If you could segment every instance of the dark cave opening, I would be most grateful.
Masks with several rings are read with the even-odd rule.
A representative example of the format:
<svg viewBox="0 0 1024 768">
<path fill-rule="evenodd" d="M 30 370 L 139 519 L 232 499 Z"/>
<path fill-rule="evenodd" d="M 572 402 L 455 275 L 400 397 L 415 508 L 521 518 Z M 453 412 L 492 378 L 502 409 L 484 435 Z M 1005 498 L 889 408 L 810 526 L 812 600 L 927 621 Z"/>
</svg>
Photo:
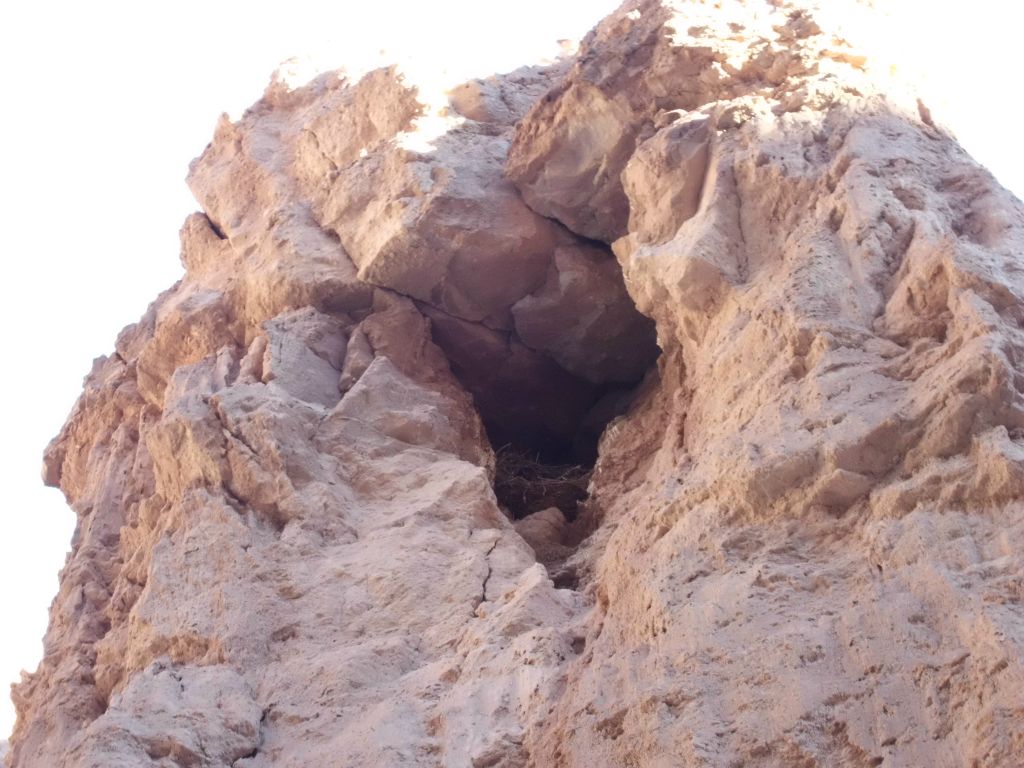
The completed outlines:
<svg viewBox="0 0 1024 768">
<path fill-rule="evenodd" d="M 522 345 L 514 336 L 507 338 L 421 305 L 431 322 L 432 338 L 445 353 L 453 373 L 472 395 L 496 455 L 495 495 L 512 520 L 519 520 L 551 507 L 559 508 L 570 525 L 577 519 L 578 505 L 586 499 L 590 475 L 598 455 L 598 443 L 609 422 L 627 411 L 646 372 L 655 364 L 660 351 L 654 342 L 653 322 L 640 341 L 651 349 L 643 372 L 624 381 L 594 383 L 564 369 L 548 357 Z"/>
<path fill-rule="evenodd" d="M 527 423 L 518 423 L 515 429 L 508 429 L 507 413 L 481 409 L 486 429 L 496 453 L 494 489 L 497 500 L 513 520 L 519 520 L 551 507 L 558 507 L 569 524 L 577 519 L 579 505 L 587 499 L 589 482 L 598 454 L 598 443 L 607 425 L 615 418 L 627 412 L 639 384 L 630 387 L 620 386 L 602 388 L 588 405 L 581 416 L 575 424 L 575 432 L 568 436 Z"/>
<path fill-rule="evenodd" d="M 452 372 L 473 397 L 497 459 L 494 492 L 511 519 L 518 520 L 556 506 L 570 525 L 577 519 L 579 504 L 585 501 L 591 472 L 597 459 L 599 441 L 609 422 L 626 412 L 643 378 L 659 357 L 653 322 L 641 316 L 630 303 L 626 309 L 632 333 L 628 350 L 620 339 L 606 343 L 592 337 L 587 339 L 588 351 L 601 358 L 612 375 L 594 382 L 561 366 L 551 357 L 522 343 L 514 332 L 502 332 L 456 318 L 420 302 L 421 311 L 430 319 L 433 340 L 445 353 Z"/>
</svg>

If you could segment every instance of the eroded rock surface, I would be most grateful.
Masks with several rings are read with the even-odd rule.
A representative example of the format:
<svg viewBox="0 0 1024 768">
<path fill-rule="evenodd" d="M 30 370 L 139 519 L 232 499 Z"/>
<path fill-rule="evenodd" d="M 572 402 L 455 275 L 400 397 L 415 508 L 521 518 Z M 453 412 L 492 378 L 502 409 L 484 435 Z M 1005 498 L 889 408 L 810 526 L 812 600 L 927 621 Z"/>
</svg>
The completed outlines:
<svg viewBox="0 0 1024 768">
<path fill-rule="evenodd" d="M 1024 207 L 969 158 L 922 106 L 897 94 L 810 6 L 632 0 L 594 29 L 572 62 L 460 84 L 441 105 L 389 68 L 352 83 L 329 74 L 293 92 L 276 82 L 238 124 L 223 122 L 189 178 L 204 209 L 182 227 L 182 258 L 188 272 L 96 364 L 64 429 L 46 452 L 44 479 L 62 489 L 80 518 L 38 669 L 17 687 L 13 766 L 532 766 L 1019 766 L 1024 758 L 1024 333 Z M 603 429 L 588 498 L 578 509 L 546 505 L 513 522 L 496 501 L 494 446 L 579 456 Z"/>
<path fill-rule="evenodd" d="M 188 180 L 217 231 L 225 234 L 245 262 L 237 304 L 259 319 L 301 302 L 329 311 L 365 301 L 368 285 L 382 287 L 420 302 L 440 329 L 433 337 L 451 357 L 469 358 L 458 373 L 475 398 L 497 441 L 536 441 L 543 434 L 553 453 L 568 452 L 582 420 L 609 386 L 637 382 L 657 355 L 652 323 L 635 310 L 610 249 L 583 240 L 526 206 L 503 170 L 515 121 L 565 67 L 531 68 L 457 87 L 440 108 L 394 68 L 374 71 L 355 83 L 329 74 L 294 92 L 276 82 L 238 124 L 223 123 L 205 154 L 194 162 Z M 546 371 L 547 391 L 556 392 L 555 379 L 565 379 L 563 397 L 523 396 Z M 473 374 L 485 369 L 500 379 L 501 404 L 488 406 L 498 386 Z M 267 292 L 268 277 L 282 283 L 280 291 Z M 304 262 L 293 271 L 289 261 Z"/>
</svg>

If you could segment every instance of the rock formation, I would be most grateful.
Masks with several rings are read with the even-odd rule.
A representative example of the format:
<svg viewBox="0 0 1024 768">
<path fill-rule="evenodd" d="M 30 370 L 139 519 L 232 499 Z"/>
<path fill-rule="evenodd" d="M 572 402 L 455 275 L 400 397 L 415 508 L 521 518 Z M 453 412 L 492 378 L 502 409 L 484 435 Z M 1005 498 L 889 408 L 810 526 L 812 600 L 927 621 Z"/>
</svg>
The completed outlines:
<svg viewBox="0 0 1024 768">
<path fill-rule="evenodd" d="M 921 104 L 885 91 L 869 62 L 798 4 L 630 0 L 588 35 L 574 59 L 461 84 L 439 105 L 392 67 L 350 81 L 331 72 L 296 90 L 275 82 L 237 124 L 224 120 L 188 178 L 203 209 L 182 227 L 184 277 L 118 338 L 114 354 L 97 360 L 66 426 L 46 452 L 44 480 L 61 488 L 80 518 L 37 671 L 16 687 L 12 764 L 20 768 L 147 766 L 471 766 L 475 768 L 633 766 L 1020 766 L 1024 750 L 1024 207 L 972 161 Z"/>
</svg>

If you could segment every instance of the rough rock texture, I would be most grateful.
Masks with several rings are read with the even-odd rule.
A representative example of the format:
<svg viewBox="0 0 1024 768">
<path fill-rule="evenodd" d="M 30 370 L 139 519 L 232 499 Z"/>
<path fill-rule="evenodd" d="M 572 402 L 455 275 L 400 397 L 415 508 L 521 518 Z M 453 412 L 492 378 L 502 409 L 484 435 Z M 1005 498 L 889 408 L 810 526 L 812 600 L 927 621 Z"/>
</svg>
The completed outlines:
<svg viewBox="0 0 1024 768">
<path fill-rule="evenodd" d="M 582 419 L 610 385 L 636 383 L 657 355 L 652 324 L 634 309 L 613 254 L 606 246 L 586 242 L 527 207 L 502 172 L 514 121 L 546 88 L 561 69 L 525 69 L 485 82 L 463 84 L 439 115 L 394 68 L 375 71 L 354 84 L 331 74 L 294 93 L 277 84 L 236 126 L 224 121 L 208 151 L 193 164 L 189 182 L 214 225 L 246 259 L 247 284 L 239 303 L 249 311 L 249 323 L 279 311 L 283 299 L 265 295 L 267 261 L 288 280 L 290 261 L 309 252 L 334 270 L 329 286 L 307 266 L 309 303 L 326 308 L 345 307 L 346 297 L 372 284 L 415 299 L 435 323 L 434 339 L 451 355 L 498 442 L 525 440 L 550 442 L 552 452 L 568 451 Z M 557 378 L 570 396 L 555 397 Z M 535 392 L 537 380 L 545 381 L 544 393 Z M 501 399 L 491 407 L 490 399 L 500 390 Z"/>
<path fill-rule="evenodd" d="M 80 517 L 38 670 L 17 686 L 13 766 L 43 766 L 536 766 L 1020 766 L 1024 751 L 1024 207 L 963 153 L 923 106 L 886 91 L 868 61 L 819 24 L 814 9 L 786 4 L 630 1 L 591 32 L 573 62 L 459 85 L 443 110 L 390 69 L 351 83 L 329 74 L 294 92 L 276 83 L 237 125 L 224 121 L 189 177 L 203 208 L 181 230 L 186 275 L 96 363 L 67 425 L 46 453 L 45 480 L 61 487 Z M 547 507 L 513 523 L 496 502 L 494 446 L 511 439 L 523 451 L 584 455 L 603 428 L 588 499 L 579 510 Z M 661 355 L 654 367 L 649 326 L 633 307 L 655 322 Z"/>
</svg>

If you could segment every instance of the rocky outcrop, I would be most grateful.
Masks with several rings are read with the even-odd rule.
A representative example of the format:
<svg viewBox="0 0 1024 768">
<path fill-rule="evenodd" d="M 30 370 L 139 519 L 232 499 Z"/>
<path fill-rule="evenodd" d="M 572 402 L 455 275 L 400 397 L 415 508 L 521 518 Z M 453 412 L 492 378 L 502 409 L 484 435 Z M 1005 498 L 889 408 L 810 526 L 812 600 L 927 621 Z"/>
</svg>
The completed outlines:
<svg viewBox="0 0 1024 768">
<path fill-rule="evenodd" d="M 442 102 L 389 68 L 351 83 L 330 73 L 295 91 L 277 82 L 236 125 L 224 121 L 189 177 L 203 208 L 181 230 L 185 276 L 96 364 L 64 429 L 46 452 L 44 479 L 62 489 L 80 518 L 38 669 L 17 687 L 13 766 L 731 766 L 1018 766 L 1024 753 L 1024 400 L 1022 396 L 1024 207 L 970 159 L 920 104 L 902 98 L 809 7 L 631 0 L 590 33 L 573 61 L 462 84 Z M 597 452 L 585 501 L 577 493 Z"/>
<path fill-rule="evenodd" d="M 464 83 L 440 110 L 431 108 L 433 100 L 392 69 L 374 71 L 355 83 L 329 75 L 296 92 L 276 83 L 238 125 L 222 124 L 213 143 L 193 165 L 188 181 L 213 225 L 245 259 L 236 306 L 243 307 L 249 325 L 290 306 L 310 304 L 321 309 L 346 308 L 353 302 L 365 304 L 370 284 L 413 299 L 433 322 L 433 339 L 449 355 L 464 385 L 473 393 L 496 442 L 543 442 L 552 454 L 568 452 L 583 419 L 608 388 L 637 382 L 657 355 L 652 325 L 631 303 L 613 254 L 607 247 L 585 241 L 528 208 L 502 172 L 514 122 L 560 70 L 526 69 L 486 82 Z M 303 284 L 301 290 L 266 292 L 269 270 L 280 280 Z M 331 277 L 306 264 L 296 276 L 290 262 L 305 261 L 308 251 Z"/>
</svg>

